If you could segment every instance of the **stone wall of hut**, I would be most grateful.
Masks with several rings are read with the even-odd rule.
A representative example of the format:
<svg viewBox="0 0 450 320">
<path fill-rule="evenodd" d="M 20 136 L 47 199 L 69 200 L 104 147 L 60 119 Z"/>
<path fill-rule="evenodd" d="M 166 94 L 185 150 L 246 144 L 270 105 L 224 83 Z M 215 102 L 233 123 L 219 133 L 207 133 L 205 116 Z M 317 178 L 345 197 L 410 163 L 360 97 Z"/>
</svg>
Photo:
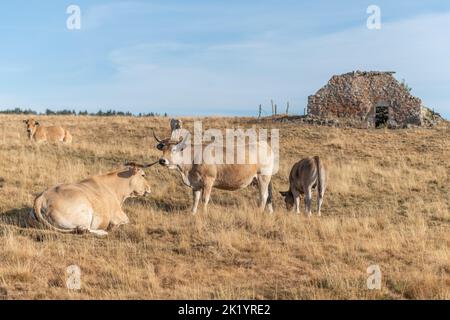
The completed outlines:
<svg viewBox="0 0 450 320">
<path fill-rule="evenodd" d="M 308 115 L 319 117 L 325 119 L 343 119 L 354 122 L 356 124 L 365 124 L 369 127 L 373 127 L 377 124 L 376 117 L 377 111 L 386 110 L 388 117 L 386 125 L 394 128 L 407 126 L 408 124 L 415 125 L 422 125 L 421 100 L 411 95 L 407 87 L 395 79 L 392 72 L 363 72 L 357 71 L 337 76 L 333 76 L 326 86 L 320 89 L 316 94 L 309 97 L 308 102 Z"/>
</svg>

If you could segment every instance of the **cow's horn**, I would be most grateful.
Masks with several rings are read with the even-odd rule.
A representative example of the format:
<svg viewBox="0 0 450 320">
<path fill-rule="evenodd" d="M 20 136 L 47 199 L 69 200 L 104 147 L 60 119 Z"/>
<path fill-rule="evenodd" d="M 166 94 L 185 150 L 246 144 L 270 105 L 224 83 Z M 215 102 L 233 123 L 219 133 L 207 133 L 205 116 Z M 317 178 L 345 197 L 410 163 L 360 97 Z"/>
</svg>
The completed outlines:
<svg viewBox="0 0 450 320">
<path fill-rule="evenodd" d="M 156 135 L 154 130 L 152 130 L 153 134 L 153 136 L 158 143 L 161 143 L 161 139 L 159 139 Z"/>
<path fill-rule="evenodd" d="M 127 162 L 123 165 L 128 166 L 135 167 L 139 167 L 139 165 L 135 162 Z"/>
<path fill-rule="evenodd" d="M 149 164 L 139 164 L 135 162 L 127 162 L 126 161 L 125 166 L 137 167 L 138 168 L 143 168 L 143 169 L 151 167 L 159 163 L 159 160 L 153 163 Z"/>
<path fill-rule="evenodd" d="M 148 164 L 146 164 L 142 167 L 144 168 L 148 168 L 153 166 L 159 163 L 159 159 L 158 161 L 155 161 L 154 163 Z"/>
</svg>

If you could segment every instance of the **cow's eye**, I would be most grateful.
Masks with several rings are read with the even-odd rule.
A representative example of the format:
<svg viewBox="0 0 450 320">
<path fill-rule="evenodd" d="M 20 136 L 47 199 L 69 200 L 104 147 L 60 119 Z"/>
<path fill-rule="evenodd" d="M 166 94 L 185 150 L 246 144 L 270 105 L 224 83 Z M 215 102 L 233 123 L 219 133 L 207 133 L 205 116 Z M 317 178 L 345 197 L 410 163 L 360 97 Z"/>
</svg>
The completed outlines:
<svg viewBox="0 0 450 320">
<path fill-rule="evenodd" d="M 163 143 L 159 143 L 157 146 L 157 149 L 161 151 L 162 151 L 165 145 Z"/>
</svg>

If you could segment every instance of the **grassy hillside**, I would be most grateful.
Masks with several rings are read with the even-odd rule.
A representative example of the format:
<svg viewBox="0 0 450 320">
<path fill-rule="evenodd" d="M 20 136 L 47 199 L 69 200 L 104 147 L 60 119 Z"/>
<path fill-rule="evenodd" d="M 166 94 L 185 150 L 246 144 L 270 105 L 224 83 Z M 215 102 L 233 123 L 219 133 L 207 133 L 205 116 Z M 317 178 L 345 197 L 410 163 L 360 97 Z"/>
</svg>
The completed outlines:
<svg viewBox="0 0 450 320">
<path fill-rule="evenodd" d="M 450 130 L 448 126 L 431 129 L 416 129 L 389 131 L 316 127 L 297 124 L 264 122 L 261 127 L 279 127 L 281 139 L 281 169 L 274 179 L 276 213 L 272 215 L 255 211 L 257 190 L 253 187 L 234 193 L 214 190 L 209 214 L 190 215 L 191 191 L 182 185 L 179 175 L 159 166 L 149 169 L 148 178 L 153 188 L 151 197 L 128 200 L 124 207 L 132 222 L 103 238 L 62 234 L 26 228 L 24 222 L 36 194 L 57 183 L 76 181 L 91 175 L 110 171 L 128 160 L 151 161 L 160 157 L 149 129 L 156 128 L 160 136 L 169 135 L 167 118 L 90 117 L 39 117 L 41 124 L 60 124 L 69 129 L 75 139 L 72 146 L 38 145 L 28 142 L 21 116 L 1 115 L 0 124 L 0 299 L 49 298 L 78 299 L 98 298 L 177 299 L 217 298 L 282 299 L 375 299 L 450 299 Z M 289 170 L 295 162 L 308 155 L 320 155 L 328 165 L 329 181 L 321 218 L 300 216 L 285 211 L 278 192 L 286 189 Z M 242 118 L 204 118 L 204 127 L 231 128 L 250 127 L 255 120 Z M 66 290 L 66 267 L 73 264 L 81 266 L 82 291 Z M 382 290 L 371 291 L 366 288 L 367 266 L 378 263 L 382 272 Z M 189 128 L 193 119 L 183 119 Z"/>
</svg>

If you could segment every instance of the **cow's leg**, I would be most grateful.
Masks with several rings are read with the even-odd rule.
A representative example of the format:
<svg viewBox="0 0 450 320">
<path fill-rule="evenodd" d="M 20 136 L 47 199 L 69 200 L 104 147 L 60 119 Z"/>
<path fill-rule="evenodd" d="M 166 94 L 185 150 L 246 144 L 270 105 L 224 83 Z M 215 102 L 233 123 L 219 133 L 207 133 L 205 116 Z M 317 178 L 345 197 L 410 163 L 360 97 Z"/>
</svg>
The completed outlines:
<svg viewBox="0 0 450 320">
<path fill-rule="evenodd" d="M 207 213 L 208 204 L 209 202 L 213 184 L 213 181 L 207 181 L 204 186 L 202 195 L 203 207 L 203 212 L 206 213 Z"/>
<path fill-rule="evenodd" d="M 318 215 L 320 218 L 321 214 L 321 208 L 323 201 L 324 192 L 323 189 L 322 190 L 318 190 L 317 207 Z"/>
<path fill-rule="evenodd" d="M 300 214 L 300 194 L 297 190 L 293 188 L 291 192 L 294 200 L 294 205 L 292 209 L 292 211 L 294 211 L 294 209 L 297 214 Z"/>
<path fill-rule="evenodd" d="M 308 187 L 304 189 L 306 189 L 305 194 L 305 207 L 306 213 L 308 216 L 309 218 L 311 215 L 311 209 L 312 193 L 311 186 Z"/>
<path fill-rule="evenodd" d="M 112 216 L 109 221 L 108 224 L 107 230 L 109 231 L 113 231 L 118 228 L 118 227 L 129 223 L 129 219 L 127 215 L 119 208 L 117 211 L 112 214 Z M 99 228 L 97 227 L 103 224 L 98 221 L 93 225 L 91 225 L 91 228 L 95 230 Z"/>
<path fill-rule="evenodd" d="M 108 235 L 108 232 L 104 230 L 89 230 L 89 232 L 97 236 L 104 236 Z"/>
<path fill-rule="evenodd" d="M 108 234 L 108 232 L 104 230 L 98 229 L 93 229 L 82 227 L 77 227 L 75 230 L 76 233 L 82 235 L 80 234 L 85 234 L 89 233 L 99 237 L 107 236 Z"/>
<path fill-rule="evenodd" d="M 197 213 L 198 206 L 200 199 L 202 191 L 201 189 L 194 189 L 193 192 L 193 202 L 192 213 L 195 214 Z"/>
<path fill-rule="evenodd" d="M 129 219 L 127 215 L 122 211 L 118 211 L 120 212 L 115 213 L 111 219 L 110 224 L 110 228 L 112 229 L 122 225 L 128 224 L 129 223 Z"/>
<path fill-rule="evenodd" d="M 258 178 L 259 191 L 260 195 L 260 199 L 259 210 L 264 213 L 269 196 L 269 185 L 272 177 L 267 175 L 259 175 Z M 272 202 L 268 207 L 269 212 L 272 213 L 273 211 Z"/>
</svg>

